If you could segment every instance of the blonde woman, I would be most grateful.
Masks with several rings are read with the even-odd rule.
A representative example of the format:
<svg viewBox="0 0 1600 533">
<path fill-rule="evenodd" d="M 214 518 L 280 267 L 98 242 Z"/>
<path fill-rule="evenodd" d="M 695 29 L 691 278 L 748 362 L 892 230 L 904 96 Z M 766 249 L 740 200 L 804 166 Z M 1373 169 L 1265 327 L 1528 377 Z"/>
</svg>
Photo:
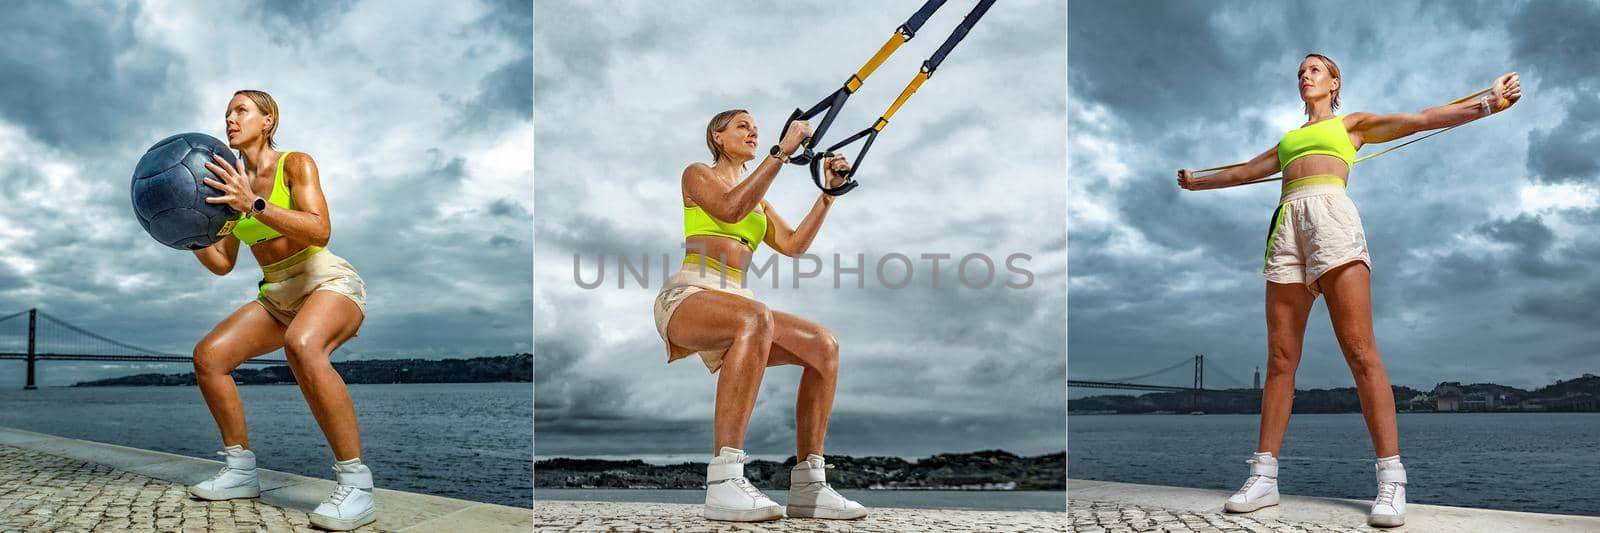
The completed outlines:
<svg viewBox="0 0 1600 533">
<path fill-rule="evenodd" d="M 682 174 L 681 202 L 684 214 L 686 258 L 680 271 L 670 276 L 656 299 L 654 312 L 657 329 L 666 346 L 669 362 L 698 353 L 707 368 L 718 375 L 714 424 L 714 456 L 709 465 L 704 517 L 715 520 L 762 521 L 789 516 L 840 519 L 860 518 L 867 514 L 865 507 L 838 494 L 826 483 L 823 446 L 837 380 L 839 349 L 832 332 L 817 323 L 767 307 L 742 283 L 744 270 L 757 247 L 764 242 L 779 253 L 791 256 L 806 253 L 836 197 L 820 193 L 805 218 L 793 228 L 763 199 L 779 170 L 810 134 L 810 123 L 797 120 L 771 150 L 761 150 L 754 120 L 744 109 L 717 113 L 706 127 L 706 141 L 713 163 L 692 163 Z M 779 506 L 751 485 L 743 473 L 743 439 L 766 367 L 793 364 L 804 368 L 796 402 L 796 467 L 791 471 L 788 507 Z M 844 184 L 848 164 L 842 156 L 823 162 L 832 188 Z M 754 170 L 744 174 L 749 162 L 760 159 Z"/>
<path fill-rule="evenodd" d="M 239 152 L 238 164 L 231 166 L 219 157 L 207 167 L 220 179 L 206 182 L 224 193 L 206 201 L 226 204 L 244 214 L 226 238 L 194 253 L 199 261 L 216 276 L 233 271 L 241 243 L 247 245 L 263 272 L 257 297 L 235 310 L 197 344 L 193 354 L 197 383 L 221 434 L 227 466 L 211 479 L 188 488 L 193 497 L 210 500 L 256 497 L 260 491 L 240 397 L 230 373 L 245 360 L 282 348 L 297 382 L 334 455 L 337 489 L 309 515 L 313 524 L 326 529 L 349 530 L 376 521 L 371 470 L 362 463 L 359 427 L 347 387 L 330 363 L 331 353 L 356 334 L 364 318 L 365 286 L 351 265 L 326 249 L 330 236 L 329 212 L 315 162 L 307 153 L 277 150 L 273 138 L 281 119 L 276 102 L 265 92 L 241 89 L 230 100 L 225 118 L 229 146 Z"/>
<path fill-rule="evenodd" d="M 1249 461 L 1251 476 L 1223 507 L 1230 512 L 1249 512 L 1278 503 L 1277 458 L 1291 412 L 1296 367 L 1300 360 L 1308 314 L 1318 294 L 1325 294 L 1331 321 L 1339 345 L 1354 376 L 1369 434 L 1375 448 L 1378 494 L 1368 516 L 1371 526 L 1391 527 L 1405 524 L 1405 471 L 1400 461 L 1393 392 L 1374 338 L 1370 295 L 1371 265 L 1359 214 L 1344 190 L 1358 149 L 1365 145 L 1392 141 L 1423 131 L 1452 127 L 1501 111 L 1520 100 L 1520 81 L 1514 72 L 1499 77 L 1484 97 L 1410 113 L 1378 114 L 1359 112 L 1335 116 L 1343 81 L 1337 64 L 1326 56 L 1309 53 L 1299 65 L 1297 81 L 1308 120 L 1302 127 L 1287 133 L 1278 144 L 1243 165 L 1205 176 L 1196 176 L 1186 169 L 1178 171 L 1178 183 L 1186 190 L 1214 189 L 1246 184 L 1280 171 L 1284 174 L 1280 204 L 1272 219 L 1262 276 L 1266 279 L 1266 314 L 1268 334 L 1268 374 L 1264 389 L 1257 451 Z"/>
</svg>

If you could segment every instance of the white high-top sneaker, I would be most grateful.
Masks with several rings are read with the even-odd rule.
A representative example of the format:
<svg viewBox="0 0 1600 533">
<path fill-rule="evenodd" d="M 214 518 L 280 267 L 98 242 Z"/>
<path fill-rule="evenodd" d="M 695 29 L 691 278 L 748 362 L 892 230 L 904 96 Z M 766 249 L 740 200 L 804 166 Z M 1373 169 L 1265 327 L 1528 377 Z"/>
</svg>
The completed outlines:
<svg viewBox="0 0 1600 533">
<path fill-rule="evenodd" d="M 1378 484 L 1378 494 L 1369 517 L 1369 525 L 1377 527 L 1394 527 L 1403 525 L 1405 521 L 1405 496 L 1406 474 L 1398 455 L 1378 459 L 1375 466 Z"/>
<path fill-rule="evenodd" d="M 309 517 L 312 524 L 324 529 L 339 531 L 351 530 L 376 521 L 372 476 L 369 468 L 357 458 L 348 460 L 335 463 L 334 470 L 336 474 L 337 486 L 327 499 L 314 509 Z"/>
<path fill-rule="evenodd" d="M 226 500 L 238 498 L 250 498 L 259 497 L 260 490 L 254 453 L 238 445 L 227 447 L 216 454 L 225 457 L 226 465 L 220 472 L 208 480 L 188 487 L 188 492 L 195 497 L 206 500 Z"/>
<path fill-rule="evenodd" d="M 787 512 L 790 517 L 803 517 L 829 519 L 858 519 L 866 516 L 869 512 L 861 504 L 847 499 L 834 490 L 826 481 L 826 470 L 834 467 L 825 463 L 824 457 L 810 453 L 805 460 L 792 468 Z"/>
<path fill-rule="evenodd" d="M 706 485 L 707 489 L 704 513 L 706 519 L 727 521 L 752 522 L 774 520 L 785 517 L 783 508 L 770 499 L 750 483 L 744 475 L 744 463 L 748 456 L 743 451 L 729 447 L 722 447 L 717 455 L 708 465 Z"/>
<path fill-rule="evenodd" d="M 1251 465 L 1250 476 L 1241 488 L 1225 502 L 1224 510 L 1233 513 L 1241 513 L 1250 512 L 1280 503 L 1277 480 L 1278 472 L 1278 462 L 1269 452 L 1257 452 L 1247 462 Z"/>
</svg>

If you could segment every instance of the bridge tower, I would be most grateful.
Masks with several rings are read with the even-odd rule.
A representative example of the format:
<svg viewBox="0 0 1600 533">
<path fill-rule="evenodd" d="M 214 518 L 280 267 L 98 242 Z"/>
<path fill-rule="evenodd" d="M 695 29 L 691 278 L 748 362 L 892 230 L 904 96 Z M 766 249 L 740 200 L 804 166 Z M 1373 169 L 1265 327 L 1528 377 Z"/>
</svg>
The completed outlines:
<svg viewBox="0 0 1600 533">
<path fill-rule="evenodd" d="M 29 312 L 26 363 L 26 377 L 25 390 L 36 390 L 35 377 L 36 347 L 36 332 L 37 308 L 29 309 Z"/>
<path fill-rule="evenodd" d="M 1198 410 L 1202 410 L 1202 397 L 1204 386 L 1204 354 L 1196 354 L 1194 357 L 1194 378 L 1191 399 L 1192 408 Z"/>
</svg>

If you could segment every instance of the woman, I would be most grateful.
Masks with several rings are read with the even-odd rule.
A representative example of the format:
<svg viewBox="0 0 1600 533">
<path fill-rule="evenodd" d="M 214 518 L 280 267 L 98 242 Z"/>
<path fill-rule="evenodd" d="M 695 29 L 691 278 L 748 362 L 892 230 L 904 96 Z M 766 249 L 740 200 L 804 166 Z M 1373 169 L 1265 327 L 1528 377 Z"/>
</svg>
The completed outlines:
<svg viewBox="0 0 1600 533">
<path fill-rule="evenodd" d="M 1325 294 L 1333 329 L 1355 380 L 1368 430 L 1377 454 L 1378 495 L 1368 517 L 1371 525 L 1385 528 L 1404 524 L 1406 474 L 1400 462 L 1393 392 L 1374 340 L 1370 301 L 1370 262 L 1359 215 L 1344 190 L 1357 150 L 1366 144 L 1389 142 L 1423 131 L 1456 126 L 1505 109 L 1520 99 L 1520 82 L 1515 72 L 1496 79 L 1490 92 L 1478 99 L 1431 108 L 1417 113 L 1378 114 L 1359 112 L 1335 117 L 1342 81 L 1337 65 L 1324 55 L 1310 54 L 1299 64 L 1299 90 L 1309 122 L 1285 135 L 1279 144 L 1244 164 L 1211 175 L 1195 176 L 1187 169 L 1178 171 L 1178 184 L 1188 191 L 1238 186 L 1283 171 L 1281 203 L 1272 219 L 1263 274 L 1267 281 L 1268 375 L 1264 389 L 1257 451 L 1249 461 L 1252 473 L 1242 488 L 1224 504 L 1228 512 L 1248 512 L 1278 503 L 1277 458 L 1291 411 L 1295 372 L 1299 362 L 1308 315 L 1318 293 Z"/>
<path fill-rule="evenodd" d="M 799 226 L 791 228 L 763 198 L 778 172 L 812 130 L 808 122 L 796 121 L 772 149 L 760 154 L 755 120 L 744 109 L 719 112 L 706 127 L 706 142 L 714 162 L 690 164 L 681 177 L 687 253 L 681 271 L 669 276 L 654 304 L 655 323 L 667 349 L 669 363 L 697 352 L 711 373 L 718 373 L 714 425 L 715 453 L 708 467 L 705 518 L 717 520 L 759 521 L 783 518 L 786 511 L 753 487 L 743 474 L 743 439 L 766 366 L 797 365 L 804 368 L 796 403 L 797 465 L 792 471 L 787 516 L 850 519 L 866 516 L 866 508 L 839 495 L 826 483 L 823 444 L 837 380 L 838 345 L 830 331 L 819 324 L 765 307 L 743 283 L 743 271 L 760 242 L 764 242 L 780 253 L 794 257 L 807 251 L 836 196 L 821 194 Z M 832 188 L 844 183 L 845 158 L 835 156 L 823 162 Z M 740 180 L 747 163 L 759 157 L 761 161 L 749 175 Z"/>
<path fill-rule="evenodd" d="M 206 199 L 211 203 L 225 203 L 243 214 L 228 236 L 212 246 L 194 252 L 199 261 L 217 276 L 233 271 L 241 242 L 247 244 L 264 273 L 256 299 L 239 307 L 196 345 L 193 355 L 197 383 L 222 435 L 227 466 L 213 478 L 188 488 L 193 496 L 209 500 L 256 497 L 260 491 L 240 398 L 230 372 L 247 359 L 282 348 L 297 382 L 334 453 L 337 488 L 310 514 L 311 523 L 327 529 L 348 530 L 375 521 L 371 472 L 360 460 L 360 437 L 355 412 L 345 384 L 329 362 L 330 353 L 356 334 L 364 318 L 365 294 L 363 282 L 350 264 L 325 249 L 330 237 L 329 215 L 315 162 L 305 152 L 277 152 L 273 138 L 279 124 L 279 109 L 270 94 L 244 89 L 232 97 L 225 116 L 229 146 L 239 151 L 238 163 L 232 167 L 219 157 L 206 167 L 221 180 L 205 180 L 224 194 Z"/>
</svg>

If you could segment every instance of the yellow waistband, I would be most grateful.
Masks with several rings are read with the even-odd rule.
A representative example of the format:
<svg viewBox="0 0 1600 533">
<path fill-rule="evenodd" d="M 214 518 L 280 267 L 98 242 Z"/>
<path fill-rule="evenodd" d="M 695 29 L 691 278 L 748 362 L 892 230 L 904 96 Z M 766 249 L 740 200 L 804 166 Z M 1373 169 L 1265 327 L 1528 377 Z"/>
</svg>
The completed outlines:
<svg viewBox="0 0 1600 533">
<path fill-rule="evenodd" d="M 698 253 L 691 252 L 686 255 L 683 263 L 685 266 L 698 265 L 702 265 L 719 272 L 728 279 L 735 282 L 742 282 L 742 271 L 738 269 L 726 266 L 716 259 L 708 257 Z"/>
<path fill-rule="evenodd" d="M 295 266 L 303 262 L 307 259 L 325 250 L 325 248 L 317 246 L 308 246 L 286 258 L 262 267 L 263 273 L 268 274 L 277 273 Z"/>
<path fill-rule="evenodd" d="M 1305 187 L 1319 185 L 1335 185 L 1341 187 L 1346 187 L 1345 179 L 1335 175 L 1315 175 L 1296 179 L 1285 183 L 1281 192 L 1286 193 Z"/>
</svg>

